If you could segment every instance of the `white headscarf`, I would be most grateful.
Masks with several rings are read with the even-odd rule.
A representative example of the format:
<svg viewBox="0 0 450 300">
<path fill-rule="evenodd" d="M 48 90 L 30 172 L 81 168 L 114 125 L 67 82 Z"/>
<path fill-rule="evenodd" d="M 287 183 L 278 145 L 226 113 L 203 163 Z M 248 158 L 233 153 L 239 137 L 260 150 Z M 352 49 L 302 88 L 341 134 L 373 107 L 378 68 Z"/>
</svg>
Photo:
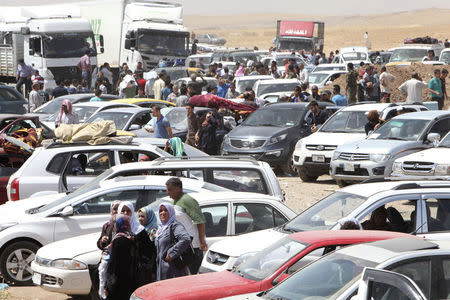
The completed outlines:
<svg viewBox="0 0 450 300">
<path fill-rule="evenodd" d="M 121 212 L 124 206 L 128 207 L 132 212 L 131 221 L 130 219 L 131 230 L 134 235 L 136 235 L 140 233 L 141 231 L 145 229 L 139 222 L 136 216 L 134 206 L 131 202 L 127 201 L 124 201 L 120 203 L 118 210 L 118 214 L 121 214 Z"/>
</svg>

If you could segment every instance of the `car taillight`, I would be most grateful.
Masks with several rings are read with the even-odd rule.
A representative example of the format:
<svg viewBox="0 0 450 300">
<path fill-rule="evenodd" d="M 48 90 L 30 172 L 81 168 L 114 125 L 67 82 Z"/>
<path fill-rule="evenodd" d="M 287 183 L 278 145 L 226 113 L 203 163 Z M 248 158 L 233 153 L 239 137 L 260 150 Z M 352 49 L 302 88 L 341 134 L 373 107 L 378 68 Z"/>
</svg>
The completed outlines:
<svg viewBox="0 0 450 300">
<path fill-rule="evenodd" d="M 19 180 L 20 179 L 16 178 L 12 181 L 10 191 L 10 199 L 11 201 L 15 201 L 19 200 Z"/>
</svg>

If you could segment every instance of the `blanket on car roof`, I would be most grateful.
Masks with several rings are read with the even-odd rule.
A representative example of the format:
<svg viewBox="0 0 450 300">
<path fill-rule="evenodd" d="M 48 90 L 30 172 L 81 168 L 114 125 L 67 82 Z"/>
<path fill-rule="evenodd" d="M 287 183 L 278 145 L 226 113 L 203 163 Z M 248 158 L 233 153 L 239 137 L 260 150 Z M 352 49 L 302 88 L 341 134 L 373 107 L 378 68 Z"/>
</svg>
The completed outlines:
<svg viewBox="0 0 450 300">
<path fill-rule="evenodd" d="M 238 103 L 219 97 L 215 95 L 208 94 L 206 95 L 196 95 L 190 98 L 189 102 L 193 104 L 197 107 L 207 107 L 219 109 L 222 108 L 226 108 L 237 111 L 242 112 L 252 112 L 256 110 L 256 108 L 244 104 Z"/>
</svg>

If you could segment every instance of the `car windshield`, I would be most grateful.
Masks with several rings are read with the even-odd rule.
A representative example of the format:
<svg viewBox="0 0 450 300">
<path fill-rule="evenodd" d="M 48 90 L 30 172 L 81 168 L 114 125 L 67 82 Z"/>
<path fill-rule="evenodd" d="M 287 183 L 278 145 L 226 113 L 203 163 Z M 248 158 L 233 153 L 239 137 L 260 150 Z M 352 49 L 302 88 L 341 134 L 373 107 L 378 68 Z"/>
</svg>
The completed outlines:
<svg viewBox="0 0 450 300">
<path fill-rule="evenodd" d="M 393 118 L 380 127 L 368 137 L 371 139 L 380 139 L 395 140 L 414 141 L 418 139 L 425 128 L 428 124 L 430 120 L 410 119 L 403 119 Z"/>
<path fill-rule="evenodd" d="M 169 33 L 164 31 L 143 30 L 139 30 L 138 39 L 138 44 L 137 46 L 138 50 L 146 54 L 162 55 L 181 56 L 187 56 L 186 46 L 189 37 L 188 33 L 182 32 L 178 33 L 174 32 Z"/>
<path fill-rule="evenodd" d="M 427 49 L 395 49 L 392 54 L 390 60 L 390 62 L 401 62 L 399 61 L 417 62 L 422 61 L 425 56 L 427 56 Z"/>
<path fill-rule="evenodd" d="M 292 57 L 277 57 L 276 62 L 278 67 L 279 66 L 284 66 L 283 60 L 285 59 L 288 60 L 291 58 L 295 58 L 297 64 L 301 63 L 305 63 L 304 62 L 300 57 L 294 57 L 290 56 Z"/>
<path fill-rule="evenodd" d="M 247 126 L 263 126 L 286 127 L 290 127 L 294 126 L 299 123 L 303 115 L 304 110 L 297 109 L 287 108 L 289 107 L 284 108 L 278 107 L 279 108 L 267 109 L 261 109 L 257 110 L 250 115 L 242 125 Z"/>
<path fill-rule="evenodd" d="M 443 52 L 441 55 L 440 61 L 444 62 L 446 64 L 450 64 L 450 51 L 445 51 L 447 52 Z"/>
<path fill-rule="evenodd" d="M 43 56 L 46 58 L 67 58 L 71 57 L 75 58 L 79 58 L 85 55 L 86 50 L 91 50 L 91 57 L 96 55 L 94 38 L 92 33 L 82 33 L 78 32 L 76 33 L 49 33 L 43 40 L 43 45 L 44 51 Z"/>
<path fill-rule="evenodd" d="M 257 88 L 256 94 L 257 98 L 264 94 L 270 93 L 283 92 L 291 92 L 293 91 L 295 87 L 299 85 L 299 82 L 295 81 L 294 82 L 284 83 L 279 83 L 263 84 L 259 84 Z"/>
<path fill-rule="evenodd" d="M 52 114 L 59 113 L 64 97 L 58 97 L 42 105 L 35 110 L 34 109 L 33 113 L 44 114 Z"/>
<path fill-rule="evenodd" d="M 176 109 L 174 108 L 164 115 L 167 120 L 168 120 L 171 127 L 173 129 L 177 131 L 183 131 L 187 130 L 187 114 L 185 109 Z"/>
<path fill-rule="evenodd" d="M 310 84 L 319 84 L 323 82 L 329 75 L 328 74 L 318 73 L 311 73 L 309 76 L 309 80 L 308 80 Z"/>
<path fill-rule="evenodd" d="M 331 300 L 337 298 L 357 280 L 359 279 L 361 274 L 365 267 L 376 267 L 376 262 L 365 260 L 355 257 L 342 254 L 338 252 L 334 252 L 308 265 L 292 275 L 269 291 L 263 298 L 268 299 L 298 300 L 307 299 L 312 299 Z"/>
<path fill-rule="evenodd" d="M 277 270 L 286 262 L 294 256 L 306 248 L 306 245 L 299 242 L 288 237 L 285 237 L 270 246 L 259 252 L 241 264 L 233 272 L 243 277 L 251 280 L 260 281 L 274 273 Z"/>
<path fill-rule="evenodd" d="M 97 107 L 87 106 L 73 106 L 73 112 L 77 114 L 79 118 L 79 123 L 83 123 L 89 118 L 93 115 L 98 108 Z M 48 121 L 53 122 L 55 122 L 58 116 L 59 116 L 59 112 L 55 113 L 49 117 Z"/>
<path fill-rule="evenodd" d="M 292 231 L 296 232 L 300 231 L 323 230 L 328 230 L 334 227 L 340 219 L 346 217 L 359 206 L 368 198 L 353 194 L 341 192 L 336 192 L 324 198 L 312 206 L 284 225 L 283 229 L 287 231 Z"/>
<path fill-rule="evenodd" d="M 264 80 L 262 79 L 257 79 L 259 78 L 251 79 L 245 79 L 245 77 L 241 77 L 244 79 L 239 79 L 241 80 L 237 81 L 236 90 L 241 93 L 245 91 L 246 88 L 253 88 L 254 83 L 259 80 Z M 272 78 L 267 78 L 270 79 Z"/>
<path fill-rule="evenodd" d="M 126 125 L 127 124 L 129 120 L 133 115 L 132 113 L 117 112 L 113 112 L 103 111 L 93 116 L 86 121 L 86 123 L 90 123 L 98 121 L 107 120 L 112 120 L 115 124 L 116 128 L 120 130 L 124 130 Z"/>
<path fill-rule="evenodd" d="M 255 63 L 257 60 L 257 55 L 253 52 L 229 52 L 225 53 L 217 52 L 212 55 L 212 60 L 213 62 L 224 61 L 228 61 L 237 62 L 245 64 L 250 60 L 254 61 Z"/>
<path fill-rule="evenodd" d="M 303 50 L 308 52 L 312 50 L 313 50 L 313 44 L 312 40 L 306 39 L 299 39 L 297 40 L 283 40 L 279 42 L 279 47 L 277 47 L 281 50 L 297 50 L 295 51 Z"/>
<path fill-rule="evenodd" d="M 442 142 L 440 142 L 438 147 L 450 148 L 450 133 L 446 135 L 441 141 Z"/>
<path fill-rule="evenodd" d="M 113 172 L 113 170 L 112 169 L 108 169 L 93 180 L 80 187 L 73 192 L 68 194 L 62 198 L 54 201 L 42 207 L 38 210 L 39 213 L 48 211 L 66 202 L 69 202 L 70 200 L 75 198 L 85 193 L 87 193 L 100 187 L 99 184 L 100 182 L 109 177 L 110 177 Z"/>
<path fill-rule="evenodd" d="M 349 53 L 343 53 L 342 56 L 344 60 L 345 61 L 362 60 L 367 60 L 367 54 L 362 52 L 351 52 Z"/>
<path fill-rule="evenodd" d="M 336 113 L 321 127 L 319 131 L 324 132 L 333 132 L 364 133 L 365 131 L 364 127 L 367 122 L 367 118 L 364 111 L 341 111 Z"/>
<path fill-rule="evenodd" d="M 313 69 L 312 73 L 316 72 L 325 71 L 346 71 L 346 67 L 344 66 L 332 66 L 334 65 L 328 66 L 323 66 L 319 65 Z M 312 75 L 311 73 L 310 77 Z"/>
</svg>

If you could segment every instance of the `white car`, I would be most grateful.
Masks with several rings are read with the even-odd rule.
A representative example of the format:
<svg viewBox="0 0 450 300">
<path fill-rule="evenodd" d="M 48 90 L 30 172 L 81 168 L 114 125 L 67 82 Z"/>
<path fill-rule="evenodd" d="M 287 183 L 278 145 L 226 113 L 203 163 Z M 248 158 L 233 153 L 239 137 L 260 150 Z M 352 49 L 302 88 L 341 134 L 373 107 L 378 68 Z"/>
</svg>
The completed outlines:
<svg viewBox="0 0 450 300">
<path fill-rule="evenodd" d="M 433 50 L 436 57 L 439 57 L 441 52 L 445 47 L 441 44 L 405 44 L 400 46 L 393 49 L 393 51 L 388 64 L 387 62 L 386 66 L 408 66 L 415 62 L 423 62 L 425 63 L 423 59 L 427 56 L 429 50 Z M 436 61 L 427 61 L 426 64 L 442 64 L 442 62 Z"/>
<path fill-rule="evenodd" d="M 427 177 L 445 177 L 449 178 L 450 174 L 450 134 L 447 134 L 435 148 L 432 148 L 418 152 L 396 159 L 394 162 L 391 176 L 398 177 L 418 177 L 422 178 Z"/>
<path fill-rule="evenodd" d="M 292 220 L 280 227 L 230 238 L 225 242 L 220 241 L 212 245 L 205 255 L 200 269 L 201 273 L 222 271 L 227 269 L 231 269 L 240 255 L 259 251 L 270 244 L 291 233 L 302 231 L 325 230 L 336 230 L 340 228 L 338 221 L 343 218 L 354 218 L 363 223 L 370 219 L 374 211 L 378 208 L 384 206 L 387 210 L 385 220 L 391 231 L 410 233 L 414 232 L 418 236 L 431 239 L 450 240 L 450 183 L 441 181 L 387 181 L 353 185 L 339 190 L 322 199 Z"/>
<path fill-rule="evenodd" d="M 445 64 L 450 64 L 450 48 L 447 48 L 443 49 L 439 57 L 439 61 L 444 63 Z"/>
<path fill-rule="evenodd" d="M 311 73 L 317 72 L 328 71 L 347 71 L 347 66 L 346 64 L 330 63 L 328 64 L 320 64 L 314 67 L 311 71 Z"/>
<path fill-rule="evenodd" d="M 315 71 L 310 74 L 308 78 L 309 87 L 310 86 L 316 85 L 319 89 L 321 89 L 328 85 L 331 85 L 335 79 L 339 78 L 342 75 L 347 73 L 347 71 L 336 71 L 332 70 L 330 71 Z"/>
<path fill-rule="evenodd" d="M 273 197 L 251 193 L 229 192 L 204 192 L 191 194 L 199 203 L 206 220 L 206 239 L 209 246 L 220 240 L 225 240 L 236 234 L 275 227 L 294 217 L 296 213 Z M 32 268 L 36 275 L 33 277 L 34 283 L 50 291 L 76 295 L 86 295 L 90 293 L 91 283 L 86 265 L 95 264 L 100 260 L 101 252 L 96 246 L 96 242 L 99 237 L 99 233 L 77 237 L 53 243 L 39 249 L 35 260 L 32 264 Z M 160 202 L 171 200 L 166 198 L 155 202 L 151 206 L 155 211 Z M 66 264 L 59 264 L 65 260 Z"/>
<path fill-rule="evenodd" d="M 166 196 L 166 189 L 165 182 L 170 178 L 166 176 L 136 176 L 124 178 L 120 177 L 100 182 L 94 181 L 67 195 L 61 194 L 36 198 L 30 198 L 15 202 L 10 201 L 0 207 L 1 220 L 0 225 L 0 272 L 5 280 L 17 284 L 27 284 L 31 282 L 32 272 L 29 265 L 34 258 L 36 251 L 42 246 L 52 242 L 76 236 L 99 231 L 103 224 L 110 218 L 110 203 L 115 200 L 129 201 L 134 203 L 136 210 Z M 222 191 L 227 190 L 208 183 L 192 179 L 181 178 L 186 192 L 213 191 Z"/>
<path fill-rule="evenodd" d="M 127 144 L 115 143 L 111 143 L 103 145 L 92 145 L 85 143 L 63 143 L 55 142 L 43 147 L 38 147 L 22 166 L 22 167 L 11 176 L 8 182 L 7 189 L 8 199 L 13 201 L 44 194 L 72 191 L 84 184 L 92 180 L 106 170 L 113 166 L 135 161 L 136 163 L 141 155 L 146 155 L 152 160 L 161 157 L 172 156 L 158 147 L 150 144 L 132 141 Z"/>
<path fill-rule="evenodd" d="M 339 55 L 336 55 L 331 63 L 343 64 L 347 65 L 348 63 L 352 63 L 356 66 L 357 66 L 362 62 L 365 64 L 369 64 L 371 63 L 369 59 L 368 49 L 365 47 L 356 46 L 354 47 L 349 47 L 341 48 Z"/>
<path fill-rule="evenodd" d="M 268 75 L 256 75 L 252 76 L 245 76 L 237 77 L 234 79 L 236 87 L 236 91 L 240 92 L 238 93 L 243 93 L 248 87 L 253 88 L 254 84 L 259 80 L 273 80 L 272 76 Z"/>
<path fill-rule="evenodd" d="M 291 94 L 294 90 L 295 87 L 300 85 L 302 83 L 297 79 L 273 79 L 269 80 L 259 80 L 255 83 L 253 88 L 255 92 L 257 98 L 258 98 L 265 94 L 279 92 L 283 92 Z"/>
<path fill-rule="evenodd" d="M 364 127 L 367 122 L 367 113 L 372 110 L 378 110 L 381 119 L 388 120 L 397 114 L 397 109 L 401 108 L 406 112 L 413 112 L 427 110 L 426 106 L 398 103 L 382 103 L 364 104 L 351 105 L 343 108 L 331 116 L 324 125 L 320 127 L 318 131 L 298 141 L 295 148 L 293 155 L 294 166 L 298 169 L 300 178 L 306 182 L 316 180 L 318 176 L 324 175 L 329 173 L 330 162 L 334 151 L 337 147 L 346 143 L 366 138 Z"/>
</svg>

